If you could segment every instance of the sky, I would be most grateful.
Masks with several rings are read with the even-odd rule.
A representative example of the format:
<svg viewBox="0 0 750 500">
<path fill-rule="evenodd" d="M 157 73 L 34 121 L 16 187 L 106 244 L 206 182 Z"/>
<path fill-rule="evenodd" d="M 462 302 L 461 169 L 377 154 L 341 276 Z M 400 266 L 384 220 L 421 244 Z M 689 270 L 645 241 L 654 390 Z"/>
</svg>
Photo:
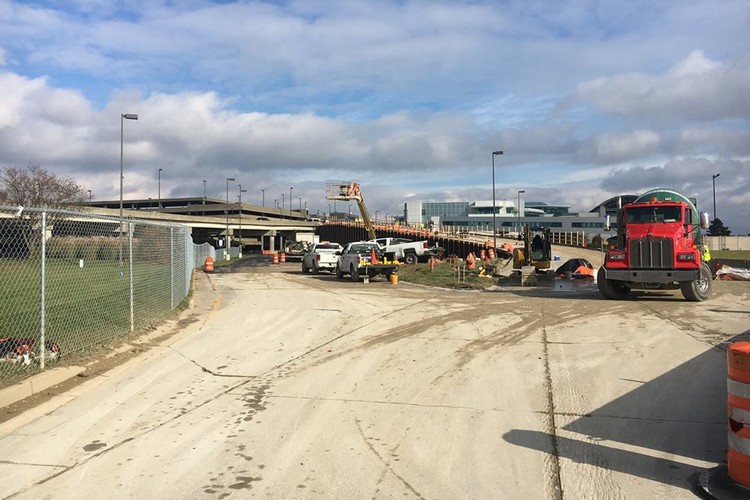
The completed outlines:
<svg viewBox="0 0 750 500">
<path fill-rule="evenodd" d="M 733 234 L 750 235 L 750 3 L 745 0 L 620 1 L 346 0 L 255 1 L 161 0 L 42 0 L 31 2 L 0 0 L 0 167 L 38 165 L 60 176 L 71 176 L 97 200 L 118 200 L 121 132 L 125 198 L 202 196 L 205 178 L 207 197 L 226 199 L 228 177 L 230 201 L 237 201 L 241 184 L 244 203 L 288 204 L 291 187 L 294 209 L 304 205 L 313 213 L 327 213 L 326 182 L 359 181 L 370 213 L 403 214 L 404 202 L 492 200 L 492 151 L 504 151 L 494 159 L 496 198 L 514 200 L 521 189 L 525 200 L 570 206 L 571 211 L 588 211 L 611 196 L 640 193 L 656 187 L 674 188 L 697 199 L 699 209 L 720 218 Z M 121 120 L 122 113 L 138 114 L 138 120 Z"/>
</svg>

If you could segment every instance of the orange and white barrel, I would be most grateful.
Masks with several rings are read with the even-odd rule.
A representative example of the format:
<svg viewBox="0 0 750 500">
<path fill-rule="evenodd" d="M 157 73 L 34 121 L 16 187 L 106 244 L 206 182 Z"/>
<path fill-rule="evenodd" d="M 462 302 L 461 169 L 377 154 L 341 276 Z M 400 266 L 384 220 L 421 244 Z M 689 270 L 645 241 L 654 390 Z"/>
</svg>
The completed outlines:
<svg viewBox="0 0 750 500">
<path fill-rule="evenodd" d="M 282 263 L 282 264 L 286 262 L 286 257 L 284 252 L 281 252 L 280 255 L 280 263 Z"/>
<path fill-rule="evenodd" d="M 728 391 L 728 443 L 727 462 L 728 474 L 731 479 L 746 487 L 750 487 L 750 342 L 735 342 L 729 346 L 727 357 L 728 369 L 727 387 Z"/>
<path fill-rule="evenodd" d="M 279 256 L 277 252 L 274 252 L 272 256 L 272 263 L 275 264 L 279 264 Z"/>
</svg>

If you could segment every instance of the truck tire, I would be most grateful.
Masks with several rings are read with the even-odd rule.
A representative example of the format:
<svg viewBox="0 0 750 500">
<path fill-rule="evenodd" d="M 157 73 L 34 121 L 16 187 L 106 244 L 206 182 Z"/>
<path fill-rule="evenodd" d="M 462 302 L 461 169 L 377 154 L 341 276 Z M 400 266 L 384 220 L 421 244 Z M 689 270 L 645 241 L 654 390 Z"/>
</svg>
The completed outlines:
<svg viewBox="0 0 750 500">
<path fill-rule="evenodd" d="M 597 273 L 597 284 L 600 292 L 607 300 L 621 300 L 628 297 L 630 290 L 628 286 L 623 282 L 606 279 L 604 269 L 602 266 Z"/>
<path fill-rule="evenodd" d="M 415 253 L 411 252 L 405 254 L 404 259 L 405 263 L 410 265 L 417 264 L 418 262 L 418 257 Z"/>
<path fill-rule="evenodd" d="M 303 258 L 302 265 L 302 272 L 306 274 L 310 271 L 310 270 L 307 265 L 305 260 Z"/>
<path fill-rule="evenodd" d="M 317 262 L 313 262 L 312 269 L 312 273 L 316 275 L 320 273 L 320 270 L 318 266 Z"/>
<path fill-rule="evenodd" d="M 707 263 L 701 263 L 700 276 L 698 280 L 690 282 L 680 282 L 680 288 L 685 299 L 689 301 L 699 302 L 704 301 L 709 298 L 712 287 L 712 275 Z"/>
<path fill-rule="evenodd" d="M 344 274 L 343 272 L 337 264 L 336 269 L 336 275 L 337 279 L 341 280 L 344 278 Z"/>
<path fill-rule="evenodd" d="M 350 271 L 350 273 L 351 281 L 355 282 L 359 281 L 359 273 L 358 268 L 352 265 Z"/>
</svg>

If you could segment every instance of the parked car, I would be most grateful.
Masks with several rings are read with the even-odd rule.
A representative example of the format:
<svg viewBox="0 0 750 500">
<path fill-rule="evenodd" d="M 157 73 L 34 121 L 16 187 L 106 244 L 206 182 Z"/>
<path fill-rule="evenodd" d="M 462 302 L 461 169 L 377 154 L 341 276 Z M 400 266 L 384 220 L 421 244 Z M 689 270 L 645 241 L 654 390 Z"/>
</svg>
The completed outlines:
<svg viewBox="0 0 750 500">
<path fill-rule="evenodd" d="M 339 243 L 329 242 L 320 242 L 312 245 L 309 251 L 303 256 L 302 263 L 302 272 L 307 273 L 311 271 L 316 274 L 323 270 L 334 272 L 339 258 L 338 252 L 340 253 L 343 248 Z"/>
</svg>

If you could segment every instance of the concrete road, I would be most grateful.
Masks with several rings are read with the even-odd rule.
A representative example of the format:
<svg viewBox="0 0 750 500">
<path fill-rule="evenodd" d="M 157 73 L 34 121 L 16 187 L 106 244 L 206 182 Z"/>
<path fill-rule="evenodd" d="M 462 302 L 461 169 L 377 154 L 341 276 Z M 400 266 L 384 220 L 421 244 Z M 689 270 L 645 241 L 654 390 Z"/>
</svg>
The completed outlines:
<svg viewBox="0 0 750 500">
<path fill-rule="evenodd" d="M 651 293 L 632 301 L 602 301 L 594 285 L 576 284 L 565 289 L 509 288 L 493 292 L 453 292 L 403 284 L 338 282 L 333 276 L 302 275 L 297 265 L 249 267 L 241 272 L 197 276 L 198 307 L 184 323 L 190 323 L 169 342 L 0 427 L 0 498 L 36 499 L 167 498 L 356 498 L 481 499 L 516 498 L 693 498 L 694 476 L 723 460 L 726 445 L 725 358 L 723 343 L 748 332 L 750 283 L 716 282 L 714 298 L 702 304 L 688 303 L 678 294 Z"/>
</svg>

